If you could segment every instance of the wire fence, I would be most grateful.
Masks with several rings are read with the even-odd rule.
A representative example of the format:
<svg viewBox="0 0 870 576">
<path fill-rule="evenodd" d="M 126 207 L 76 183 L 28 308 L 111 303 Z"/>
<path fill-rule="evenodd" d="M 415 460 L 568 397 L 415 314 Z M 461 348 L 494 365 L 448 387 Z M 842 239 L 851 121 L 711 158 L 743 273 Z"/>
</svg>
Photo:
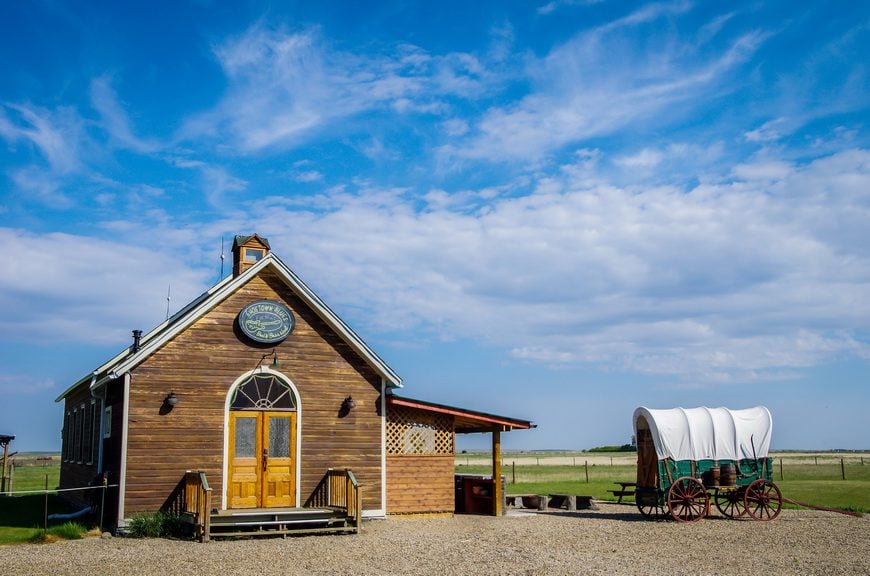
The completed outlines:
<svg viewBox="0 0 870 576">
<path fill-rule="evenodd" d="M 0 495 L 0 497 L 23 497 L 43 495 L 42 524 L 43 530 L 47 530 L 49 520 L 70 520 L 92 514 L 94 518 L 99 517 L 99 527 L 102 532 L 104 525 L 104 516 L 106 500 L 106 492 L 111 488 L 118 488 L 119 484 L 109 484 L 105 477 L 100 484 L 71 488 L 49 488 L 49 474 L 45 474 L 44 481 L 44 488 L 38 489 L 16 490 L 17 491 L 7 490 Z M 49 514 L 49 496 L 63 493 L 86 492 L 90 493 L 87 498 L 92 504 L 78 511 L 69 513 L 59 513 Z"/>
</svg>

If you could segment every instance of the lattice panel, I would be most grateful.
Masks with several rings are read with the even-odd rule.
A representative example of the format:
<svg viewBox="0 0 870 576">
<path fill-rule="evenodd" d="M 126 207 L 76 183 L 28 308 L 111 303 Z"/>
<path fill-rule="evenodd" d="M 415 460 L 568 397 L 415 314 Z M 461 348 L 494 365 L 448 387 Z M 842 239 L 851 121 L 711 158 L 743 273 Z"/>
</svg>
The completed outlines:
<svg viewBox="0 0 870 576">
<path fill-rule="evenodd" d="M 427 413 L 403 407 L 390 406 L 387 421 L 387 454 L 408 454 L 412 455 L 443 454 L 454 454 L 454 439 L 452 417 L 448 415 Z"/>
</svg>

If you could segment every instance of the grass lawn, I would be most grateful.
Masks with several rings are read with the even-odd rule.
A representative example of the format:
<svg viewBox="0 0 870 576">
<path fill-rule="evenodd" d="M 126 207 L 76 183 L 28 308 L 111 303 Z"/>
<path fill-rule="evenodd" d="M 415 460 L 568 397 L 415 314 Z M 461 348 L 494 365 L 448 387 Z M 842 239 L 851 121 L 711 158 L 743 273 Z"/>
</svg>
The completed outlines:
<svg viewBox="0 0 870 576">
<path fill-rule="evenodd" d="M 45 520 L 46 497 L 42 493 L 7 496 L 0 496 L 0 544 L 28 542 L 34 535 L 41 533 Z M 12 475 L 12 488 L 14 492 L 45 489 L 47 475 L 49 491 L 55 489 L 59 483 L 60 464 L 56 463 L 46 466 L 17 466 Z M 48 496 L 48 514 L 59 513 L 67 513 L 73 511 L 70 506 L 52 491 Z M 49 520 L 48 524 L 49 528 L 66 523 L 66 520 Z"/>
<path fill-rule="evenodd" d="M 780 476 L 780 457 L 774 454 L 774 482 L 779 486 L 784 498 L 840 509 L 870 513 L 870 458 L 865 466 L 859 458 L 847 459 L 845 466 L 846 480 L 842 480 L 842 470 L 838 458 L 830 456 L 816 460 L 805 456 L 783 457 L 782 480 Z M 636 465 L 617 464 L 610 467 L 607 463 L 585 466 L 586 453 L 579 453 L 576 458 L 577 465 L 536 464 L 554 458 L 553 453 L 542 453 L 540 460 L 525 453 L 514 468 L 509 463 L 503 467 L 507 494 L 557 494 L 561 493 L 587 495 L 600 500 L 616 501 L 617 497 L 607 491 L 619 489 L 618 481 L 635 481 Z M 492 468 L 484 463 L 489 456 L 470 456 L 457 456 L 456 473 L 489 474 Z M 614 461 L 625 462 L 625 453 L 614 453 Z M 513 455 L 504 454 L 505 459 L 514 460 Z M 633 502 L 633 498 L 623 498 L 623 502 Z M 557 456 L 565 459 L 565 453 Z M 585 475 L 588 468 L 588 483 Z"/>
<path fill-rule="evenodd" d="M 7 496 L 0 497 L 0 544 L 27 542 L 36 534 L 41 533 L 44 523 L 45 506 L 46 502 L 44 494 L 37 495 Z M 55 494 L 51 492 L 48 496 L 48 513 L 67 513 L 73 510 Z M 49 528 L 65 523 L 67 520 L 49 520 Z"/>
</svg>

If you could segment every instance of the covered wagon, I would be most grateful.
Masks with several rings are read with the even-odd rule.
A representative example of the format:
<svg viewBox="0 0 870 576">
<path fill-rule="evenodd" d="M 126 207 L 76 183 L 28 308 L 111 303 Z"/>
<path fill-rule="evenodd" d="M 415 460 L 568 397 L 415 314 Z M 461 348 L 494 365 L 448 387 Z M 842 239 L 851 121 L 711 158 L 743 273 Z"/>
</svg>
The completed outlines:
<svg viewBox="0 0 870 576">
<path fill-rule="evenodd" d="M 779 515 L 782 505 L 781 491 L 772 481 L 772 459 L 768 456 L 772 429 L 772 417 L 767 408 L 761 406 L 740 410 L 722 408 L 660 409 L 636 408 L 633 419 L 638 451 L 636 504 L 641 514 L 652 519 L 668 515 L 681 522 L 696 522 L 710 513 L 711 497 L 719 511 L 728 518 L 749 517 L 758 520 L 772 520 Z"/>
</svg>

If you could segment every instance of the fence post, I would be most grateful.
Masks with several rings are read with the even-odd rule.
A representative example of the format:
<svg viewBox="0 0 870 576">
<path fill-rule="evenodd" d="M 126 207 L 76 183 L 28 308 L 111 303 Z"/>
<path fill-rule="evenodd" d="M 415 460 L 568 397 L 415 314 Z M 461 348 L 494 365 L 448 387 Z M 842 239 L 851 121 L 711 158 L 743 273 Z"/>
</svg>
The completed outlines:
<svg viewBox="0 0 870 576">
<path fill-rule="evenodd" d="M 589 483 L 589 477 L 588 464 L 588 460 L 586 460 L 585 463 L 585 471 L 586 483 Z"/>
<path fill-rule="evenodd" d="M 46 474 L 45 477 L 44 505 L 44 534 L 47 530 L 48 503 L 48 474 Z"/>
<path fill-rule="evenodd" d="M 818 458 L 819 457 L 815 456 L 815 465 L 818 466 Z"/>
<path fill-rule="evenodd" d="M 108 485 L 108 478 L 106 473 L 103 474 L 102 491 L 100 511 L 100 529 L 101 533 L 103 532 L 105 503 L 106 492 Z"/>
<path fill-rule="evenodd" d="M 846 480 L 845 469 L 844 463 L 844 459 L 842 457 L 841 459 L 841 470 L 842 480 Z"/>
<path fill-rule="evenodd" d="M 784 480 L 783 469 L 783 458 L 780 458 L 779 465 L 780 463 L 780 480 L 782 481 Z"/>
<path fill-rule="evenodd" d="M 512 484 L 516 484 L 515 464 L 515 461 L 512 461 Z"/>
</svg>

